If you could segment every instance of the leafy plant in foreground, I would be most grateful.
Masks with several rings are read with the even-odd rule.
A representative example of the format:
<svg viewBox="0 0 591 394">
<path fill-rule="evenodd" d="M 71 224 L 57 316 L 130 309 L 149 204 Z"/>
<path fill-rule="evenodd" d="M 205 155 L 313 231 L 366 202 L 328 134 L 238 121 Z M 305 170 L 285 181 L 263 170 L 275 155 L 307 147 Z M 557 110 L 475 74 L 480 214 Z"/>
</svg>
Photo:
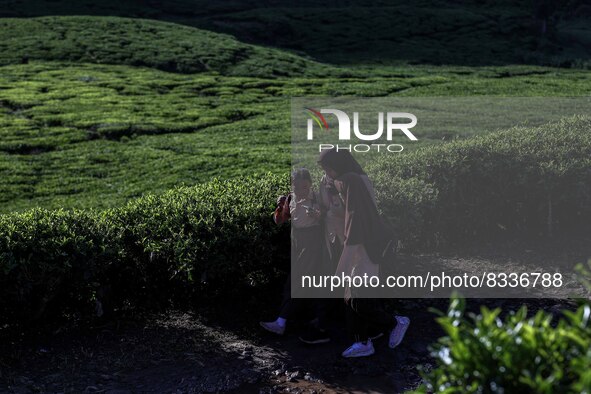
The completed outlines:
<svg viewBox="0 0 591 394">
<path fill-rule="evenodd" d="M 446 333 L 432 348 L 437 367 L 423 375 L 426 382 L 417 392 L 450 393 L 591 393 L 591 305 L 586 301 L 575 311 L 563 311 L 564 316 L 555 323 L 552 314 L 541 310 L 529 317 L 525 305 L 516 312 L 511 312 L 502 320 L 499 308 L 492 310 L 482 306 L 479 314 L 464 314 L 464 299 L 453 298 L 446 315 L 442 313 L 437 320 Z"/>
</svg>

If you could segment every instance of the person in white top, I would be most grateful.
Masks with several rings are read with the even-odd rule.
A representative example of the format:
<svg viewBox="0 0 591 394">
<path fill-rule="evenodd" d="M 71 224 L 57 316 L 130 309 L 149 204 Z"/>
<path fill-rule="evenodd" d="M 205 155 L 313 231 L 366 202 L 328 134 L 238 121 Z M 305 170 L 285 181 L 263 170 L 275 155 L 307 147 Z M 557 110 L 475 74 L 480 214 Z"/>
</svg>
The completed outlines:
<svg viewBox="0 0 591 394">
<path fill-rule="evenodd" d="M 308 169 L 303 168 L 293 171 L 291 179 L 293 191 L 286 197 L 279 200 L 282 206 L 278 207 L 280 214 L 275 216 L 275 220 L 279 225 L 284 219 L 277 220 L 278 217 L 284 218 L 289 217 L 291 221 L 291 239 L 292 269 L 285 285 L 283 299 L 278 318 L 274 321 L 259 323 L 264 329 L 279 335 L 283 335 L 285 331 L 287 320 L 293 317 L 294 313 L 302 306 L 303 300 L 299 298 L 292 298 L 292 274 L 295 279 L 306 273 L 313 272 L 315 268 L 322 263 L 324 243 L 321 222 L 321 208 L 319 199 L 312 186 L 312 179 Z M 289 215 L 285 215 L 285 210 L 289 210 Z"/>
</svg>

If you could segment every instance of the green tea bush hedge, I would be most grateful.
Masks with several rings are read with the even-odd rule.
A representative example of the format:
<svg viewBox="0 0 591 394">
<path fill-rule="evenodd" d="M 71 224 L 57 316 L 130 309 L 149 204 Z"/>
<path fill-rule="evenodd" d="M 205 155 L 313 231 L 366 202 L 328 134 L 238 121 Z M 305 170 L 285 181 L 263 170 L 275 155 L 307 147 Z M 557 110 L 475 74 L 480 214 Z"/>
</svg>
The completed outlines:
<svg viewBox="0 0 591 394">
<path fill-rule="evenodd" d="M 380 205 L 384 212 L 399 228 L 402 239 L 411 245 L 437 245 L 499 236 L 524 238 L 574 233 L 588 228 L 591 221 L 591 117 L 573 117 L 534 128 L 518 128 L 492 133 L 485 136 L 429 147 L 404 155 L 383 155 L 370 165 L 369 174 L 375 182 Z"/>
<path fill-rule="evenodd" d="M 499 318 L 500 309 L 490 310 L 485 307 L 481 308 L 480 314 L 465 318 L 463 299 L 453 299 L 447 314 L 437 319 L 447 334 L 434 346 L 433 353 L 436 359 L 436 368 L 424 374 L 426 384 L 418 391 L 424 393 L 548 393 L 591 393 L 591 305 L 583 304 L 574 312 L 564 311 L 565 317 L 553 325 L 553 315 L 539 310 L 533 317 L 528 318 L 526 306 L 511 313 L 504 319 Z"/>
<path fill-rule="evenodd" d="M 289 177 L 267 174 L 228 181 L 214 181 L 196 186 L 178 188 L 161 195 L 149 195 L 131 201 L 123 207 L 109 210 L 33 210 L 0 216 L 0 321 L 20 322 L 49 316 L 92 313 L 95 305 L 155 305 L 231 289 L 246 284 L 257 285 L 274 278 L 275 268 L 289 259 L 288 228 L 274 226 L 270 216 L 277 196 L 289 190 Z M 570 235 L 590 224 L 591 214 L 591 119 L 578 117 L 532 129 L 515 129 L 422 150 L 393 158 L 386 156 L 371 166 L 369 173 L 376 185 L 381 206 L 387 216 L 399 229 L 401 238 L 414 247 L 450 243 L 462 240 L 485 240 L 503 233 L 522 237 L 547 233 L 550 226 L 555 234 Z"/>
<path fill-rule="evenodd" d="M 288 190 L 288 177 L 268 174 L 264 176 L 228 181 L 215 181 L 194 187 L 181 187 L 159 196 L 149 195 L 133 201 L 121 208 L 103 211 L 59 210 L 51 211 L 40 209 L 0 216 L 0 322 L 23 322 L 53 316 L 93 314 L 95 306 L 109 302 L 113 305 L 159 305 L 175 297 L 198 296 L 207 281 L 214 281 L 217 288 L 227 289 L 240 284 L 256 285 L 267 279 L 276 266 L 290 257 L 276 249 L 290 250 L 285 227 L 276 227 L 271 218 L 276 196 Z"/>
</svg>

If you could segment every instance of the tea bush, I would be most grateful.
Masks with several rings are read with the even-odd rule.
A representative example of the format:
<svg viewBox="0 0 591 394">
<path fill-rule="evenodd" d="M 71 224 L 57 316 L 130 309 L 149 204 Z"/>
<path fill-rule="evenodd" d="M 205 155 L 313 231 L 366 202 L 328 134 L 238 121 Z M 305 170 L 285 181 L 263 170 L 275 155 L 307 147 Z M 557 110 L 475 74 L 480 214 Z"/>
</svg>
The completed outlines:
<svg viewBox="0 0 591 394">
<path fill-rule="evenodd" d="M 289 190 L 288 176 L 269 173 L 259 177 L 253 176 L 226 181 L 217 180 L 192 187 L 180 187 L 159 195 L 148 195 L 131 201 L 122 207 L 105 210 L 32 210 L 0 216 L 0 318 L 12 322 L 58 315 L 92 313 L 93 304 L 130 305 L 162 305 L 170 301 L 208 295 L 216 289 L 225 291 L 244 284 L 256 286 L 272 279 L 277 265 L 289 259 L 287 230 L 274 225 L 270 217 L 277 196 Z M 588 225 L 591 211 L 591 118 L 577 117 L 531 129 L 515 129 L 417 150 L 405 156 L 385 157 L 369 167 L 368 173 L 374 181 L 382 209 L 388 218 L 399 228 L 401 237 L 412 248 L 448 244 L 462 240 L 486 240 L 501 234 L 512 234 L 516 239 L 548 232 L 548 204 L 552 203 L 551 230 L 561 235 L 570 235 Z"/>
<path fill-rule="evenodd" d="M 290 250 L 285 227 L 276 227 L 271 218 L 276 196 L 288 190 L 288 179 L 284 176 L 268 174 L 264 176 L 228 181 L 215 180 L 199 186 L 178 188 L 159 196 L 149 195 L 133 201 L 121 208 L 103 211 L 55 210 L 34 209 L 26 212 L 0 216 L 0 319 L 5 323 L 23 322 L 54 316 L 92 314 L 98 302 L 112 306 L 130 305 L 134 307 L 142 305 L 156 306 L 175 298 L 198 295 L 206 282 L 215 281 L 216 288 L 229 289 L 240 284 L 255 286 L 266 280 L 275 268 L 290 253 L 281 253 L 277 249 Z"/>
<path fill-rule="evenodd" d="M 403 232 L 400 236 L 411 245 L 431 246 L 474 239 L 486 239 L 490 237 L 536 237 L 557 234 L 574 234 L 588 227 L 591 220 L 591 117 L 573 117 L 534 128 L 518 128 L 492 133 L 485 136 L 424 148 L 406 155 L 395 156 L 383 155 L 370 166 L 369 173 L 375 182 L 380 204 L 385 213 Z"/>
<path fill-rule="evenodd" d="M 589 393 L 591 389 L 591 305 L 583 304 L 574 312 L 564 311 L 565 316 L 553 325 L 553 315 L 539 310 L 533 317 L 527 317 L 527 310 L 524 306 L 516 312 L 511 312 L 504 320 L 499 317 L 500 309 L 489 310 L 485 307 L 481 308 L 480 314 L 465 317 L 463 299 L 452 299 L 448 312 L 437 319 L 446 333 L 433 348 L 433 354 L 436 360 L 436 368 L 424 374 L 426 384 L 418 391 L 424 393 L 549 393 Z"/>
</svg>

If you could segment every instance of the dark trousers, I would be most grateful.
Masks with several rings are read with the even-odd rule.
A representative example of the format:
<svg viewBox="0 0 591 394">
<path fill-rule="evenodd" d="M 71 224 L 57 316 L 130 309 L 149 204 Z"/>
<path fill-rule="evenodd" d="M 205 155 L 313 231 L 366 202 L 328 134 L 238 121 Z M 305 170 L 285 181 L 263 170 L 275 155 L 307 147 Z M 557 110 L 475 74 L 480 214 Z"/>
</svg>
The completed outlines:
<svg viewBox="0 0 591 394">
<path fill-rule="evenodd" d="M 280 309 L 279 317 L 287 319 L 292 319 L 304 310 L 313 310 L 314 317 L 317 321 L 317 328 L 326 329 L 326 321 L 328 309 L 328 304 L 330 300 L 324 299 L 314 299 L 292 298 L 291 295 L 291 273 L 288 277 L 284 286 L 282 303 Z"/>
<path fill-rule="evenodd" d="M 365 341 L 370 337 L 380 332 L 387 332 L 393 329 L 397 323 L 394 315 L 386 312 L 383 307 L 383 303 L 382 299 L 368 298 L 355 298 L 356 292 L 352 288 L 352 298 L 346 302 L 346 313 L 348 333 L 352 340 L 356 342 Z"/>
<path fill-rule="evenodd" d="M 293 319 L 298 313 L 304 309 L 313 310 L 314 316 L 318 321 L 318 328 L 324 328 L 326 319 L 327 309 L 327 300 L 310 298 L 292 298 L 292 279 L 296 279 L 305 274 L 315 274 L 324 273 L 324 257 L 325 249 L 323 237 L 323 229 L 320 225 L 301 229 L 292 227 L 291 241 L 292 257 L 292 266 L 284 287 L 283 294 L 283 298 L 280 310 L 279 317 Z M 296 289 L 296 293 L 302 293 L 303 289 Z M 292 272 L 297 276 L 292 277 Z M 296 283 L 300 283 L 299 279 Z"/>
</svg>

